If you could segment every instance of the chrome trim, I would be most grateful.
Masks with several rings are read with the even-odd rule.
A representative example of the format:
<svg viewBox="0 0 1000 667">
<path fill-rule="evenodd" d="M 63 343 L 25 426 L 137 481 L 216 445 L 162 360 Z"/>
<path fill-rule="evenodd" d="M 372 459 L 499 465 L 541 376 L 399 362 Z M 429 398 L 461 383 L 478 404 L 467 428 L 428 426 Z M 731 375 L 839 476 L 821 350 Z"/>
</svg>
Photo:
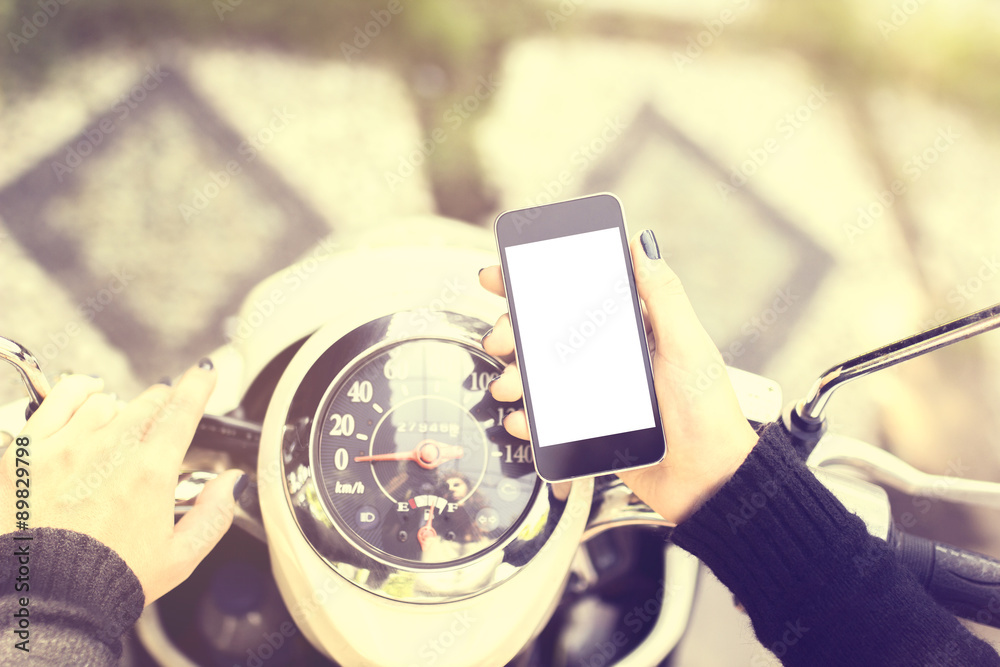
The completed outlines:
<svg viewBox="0 0 1000 667">
<path fill-rule="evenodd" d="M 675 545 L 669 544 L 665 550 L 661 607 L 654 626 L 645 640 L 615 664 L 619 667 L 646 667 L 659 664 L 677 647 L 689 624 L 693 611 L 701 565 L 698 559 Z"/>
<path fill-rule="evenodd" d="M 634 494 L 619 477 L 610 475 L 600 477 L 595 480 L 594 498 L 590 518 L 581 539 L 582 543 L 610 529 L 627 526 L 648 526 L 660 528 L 673 528 L 676 524 L 663 518 Z"/>
<path fill-rule="evenodd" d="M 0 336 L 0 359 L 9 362 L 18 372 L 27 391 L 29 398 L 29 413 L 38 407 L 50 391 L 50 386 L 36 358 L 24 347 L 18 343 Z"/>
<path fill-rule="evenodd" d="M 284 409 L 280 469 L 287 505 L 303 537 L 326 564 L 356 586 L 387 599 L 418 603 L 440 603 L 464 599 L 490 590 L 519 572 L 555 533 L 567 501 L 553 493 L 553 488 L 539 478 L 525 511 L 503 538 L 472 558 L 456 564 L 443 563 L 409 567 L 383 560 L 369 547 L 353 539 L 327 509 L 312 471 L 314 422 L 330 394 L 356 367 L 388 348 L 407 341 L 438 340 L 456 343 L 484 354 L 480 341 L 490 326 L 481 320 L 445 311 L 403 311 L 374 320 L 343 335 L 341 327 L 326 327 L 315 333 L 303 351 L 311 355 L 307 369 L 294 378 L 294 395 L 271 400 L 289 406 Z M 502 363 L 496 362 L 497 369 L 502 371 Z"/>
<path fill-rule="evenodd" d="M 175 491 L 175 514 L 184 514 L 193 507 L 198 497 L 206 484 L 217 477 L 218 473 L 203 471 L 191 471 L 182 473 L 179 477 Z"/>
<path fill-rule="evenodd" d="M 218 473 L 207 471 L 187 471 L 180 474 L 175 491 L 175 519 L 182 517 L 193 507 L 206 484 L 217 477 Z M 237 505 L 234 514 L 233 524 L 262 542 L 266 542 L 266 535 L 260 515 L 259 507 L 250 507 L 249 502 L 256 503 L 256 494 L 251 501 L 246 498 L 249 494 L 245 492 L 243 497 Z"/>
<path fill-rule="evenodd" d="M 200 667 L 197 663 L 192 662 L 174 643 L 168 635 L 163 624 L 159 609 L 160 602 L 156 601 L 145 608 L 134 627 L 137 638 L 143 647 L 160 667 Z"/>
</svg>

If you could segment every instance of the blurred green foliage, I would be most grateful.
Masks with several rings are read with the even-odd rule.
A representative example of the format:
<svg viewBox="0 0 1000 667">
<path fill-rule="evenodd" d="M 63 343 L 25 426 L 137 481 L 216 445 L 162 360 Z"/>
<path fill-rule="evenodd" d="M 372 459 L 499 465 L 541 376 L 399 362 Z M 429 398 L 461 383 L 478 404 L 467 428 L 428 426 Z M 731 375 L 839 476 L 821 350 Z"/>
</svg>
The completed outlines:
<svg viewBox="0 0 1000 667">
<path fill-rule="evenodd" d="M 903 3 L 832 2 L 792 0 L 770 0 L 762 17 L 745 37 L 759 48 L 787 50 L 803 57 L 829 80 L 860 92 L 881 86 L 913 89 L 967 108 L 989 124 L 1000 122 L 1000 16 L 991 2 L 966 3 L 964 8 L 950 8 L 924 4 L 912 15 L 902 10 Z"/>
<path fill-rule="evenodd" d="M 418 64 L 434 63 L 459 79 L 462 71 L 479 71 L 493 60 L 498 49 L 539 22 L 543 11 L 535 3 L 523 0 L 499 4 L 478 0 L 286 0 L 282 3 L 251 0 L 68 0 L 39 32 L 39 36 L 19 45 L 15 56 L 8 44 L 0 69 L 7 85 L 29 86 L 43 81 L 50 66 L 80 50 L 112 44 L 148 47 L 177 40 L 190 44 L 236 45 L 271 48 L 314 57 L 344 58 L 343 47 L 352 43 L 367 24 L 377 19 L 393 23 L 389 39 L 373 39 L 356 60 L 389 64 L 404 71 Z M 0 21 L 4 34 L 21 34 L 25 20 L 40 11 L 39 0 L 8 1 L 0 5 Z M 394 2 L 399 12 L 391 14 L 387 8 Z M 57 5 L 57 0 L 40 0 L 46 4 Z"/>
</svg>

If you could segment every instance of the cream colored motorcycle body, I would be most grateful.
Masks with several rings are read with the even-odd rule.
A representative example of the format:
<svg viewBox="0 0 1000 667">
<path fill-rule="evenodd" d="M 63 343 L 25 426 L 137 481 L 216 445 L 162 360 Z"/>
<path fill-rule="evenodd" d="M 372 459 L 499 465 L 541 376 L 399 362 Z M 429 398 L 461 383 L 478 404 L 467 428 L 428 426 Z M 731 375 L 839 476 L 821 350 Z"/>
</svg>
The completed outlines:
<svg viewBox="0 0 1000 667">
<path fill-rule="evenodd" d="M 262 426 L 256 474 L 260 513 L 240 508 L 235 525 L 266 541 L 277 586 L 299 629 L 320 652 L 342 665 L 471 667 L 508 664 L 542 630 L 559 601 L 571 572 L 589 575 L 583 542 L 617 526 L 669 526 L 614 477 L 551 485 L 536 477 L 529 457 L 501 439 L 503 407 L 492 423 L 480 414 L 486 381 L 503 366 L 483 353 L 480 338 L 504 311 L 506 303 L 478 286 L 478 269 L 498 262 L 489 231 L 442 219 L 420 218 L 345 239 L 325 239 L 297 263 L 262 282 L 247 297 L 228 329 L 229 344 L 211 353 L 221 377 L 207 413 L 223 416 L 236 408 L 257 379 L 282 352 L 296 349 L 270 396 Z M 661 609 L 646 640 L 626 655 L 616 656 L 616 664 L 649 666 L 666 657 L 679 642 L 691 614 L 699 561 L 667 544 Z M 772 421 L 781 412 L 780 390 L 770 381 L 734 370 L 730 372 L 749 420 Z M 152 604 L 136 628 L 146 649 L 163 665 L 193 665 L 170 641 Z M 473 471 L 447 480 L 452 494 L 416 485 L 404 494 L 405 484 L 429 471 L 461 467 Z M 379 443 L 408 429 L 422 431 L 413 452 L 378 453 Z M 0 428 L 16 434 L 24 423 L 25 400 L 0 408 Z M 23 354 L 12 348 L 3 357 L 19 366 L 27 385 L 44 394 L 44 378 L 35 376 Z M 193 472 L 178 485 L 179 509 L 189 502 L 207 476 Z M 459 448 L 447 441 L 459 432 L 478 434 Z M 449 419 L 411 418 L 422 408 Z M 411 456 L 410 460 L 385 466 L 384 457 Z M 421 395 L 404 395 L 413 386 L 426 387 Z M 410 367 L 402 384 L 400 367 L 409 360 Z M 472 519 L 461 525 L 462 511 Z"/>
</svg>

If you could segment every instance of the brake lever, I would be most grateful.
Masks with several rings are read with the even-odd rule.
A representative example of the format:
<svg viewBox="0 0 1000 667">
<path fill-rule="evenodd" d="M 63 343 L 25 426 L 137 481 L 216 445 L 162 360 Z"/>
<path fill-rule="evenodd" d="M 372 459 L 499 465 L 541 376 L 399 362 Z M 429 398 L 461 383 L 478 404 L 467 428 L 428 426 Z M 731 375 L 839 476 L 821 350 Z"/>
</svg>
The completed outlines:
<svg viewBox="0 0 1000 667">
<path fill-rule="evenodd" d="M 881 448 L 859 440 L 838 434 L 827 434 L 817 445 L 806 461 L 812 469 L 824 469 L 832 466 L 845 465 L 863 472 L 872 480 L 910 495 L 933 498 L 1000 509 L 1000 484 L 962 478 L 924 473 Z"/>
</svg>

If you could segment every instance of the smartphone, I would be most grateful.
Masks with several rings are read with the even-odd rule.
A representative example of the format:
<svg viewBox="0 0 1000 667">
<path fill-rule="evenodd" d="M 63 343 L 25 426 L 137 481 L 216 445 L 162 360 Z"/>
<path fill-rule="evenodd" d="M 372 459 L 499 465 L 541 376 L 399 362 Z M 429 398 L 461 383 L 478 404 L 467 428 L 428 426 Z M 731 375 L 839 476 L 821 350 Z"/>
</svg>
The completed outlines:
<svg viewBox="0 0 1000 667">
<path fill-rule="evenodd" d="M 635 283 L 622 205 L 613 194 L 599 194 L 501 214 L 496 220 L 495 229 L 523 389 L 535 467 L 542 479 L 553 482 L 648 466 L 661 461 L 665 453 L 665 441 L 655 395 L 650 359 Z"/>
</svg>

